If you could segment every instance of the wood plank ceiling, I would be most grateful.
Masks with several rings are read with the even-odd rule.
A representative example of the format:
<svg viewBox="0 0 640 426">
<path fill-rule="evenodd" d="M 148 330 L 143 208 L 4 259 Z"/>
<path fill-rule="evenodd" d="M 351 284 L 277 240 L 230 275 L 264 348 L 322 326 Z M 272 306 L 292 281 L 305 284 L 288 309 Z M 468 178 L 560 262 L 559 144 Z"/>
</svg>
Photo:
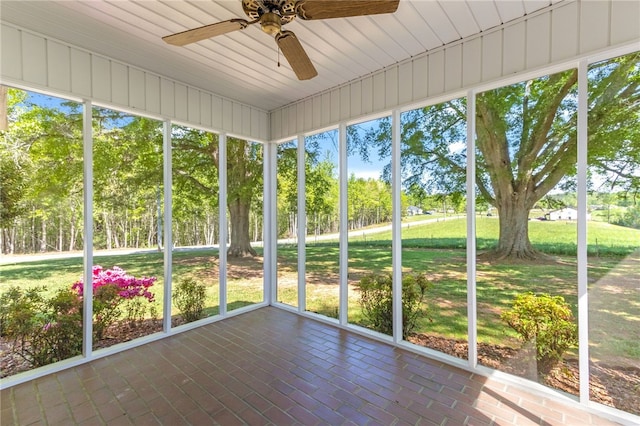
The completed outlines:
<svg viewBox="0 0 640 426">
<path fill-rule="evenodd" d="M 181 47 L 169 46 L 160 39 L 166 35 L 232 18 L 245 18 L 240 0 L 205 1 L 201 0 L 178 1 L 172 0 L 108 0 L 19 1 L 1 0 L 0 16 L 2 20 L 109 57 L 268 111 L 369 74 L 406 59 L 474 35 L 547 7 L 560 0 L 401 0 L 397 12 L 393 14 L 313 21 L 294 20 L 285 27 L 296 34 L 320 74 L 312 80 L 298 81 L 286 61 L 278 51 L 275 42 L 256 25 L 243 30 Z"/>
</svg>

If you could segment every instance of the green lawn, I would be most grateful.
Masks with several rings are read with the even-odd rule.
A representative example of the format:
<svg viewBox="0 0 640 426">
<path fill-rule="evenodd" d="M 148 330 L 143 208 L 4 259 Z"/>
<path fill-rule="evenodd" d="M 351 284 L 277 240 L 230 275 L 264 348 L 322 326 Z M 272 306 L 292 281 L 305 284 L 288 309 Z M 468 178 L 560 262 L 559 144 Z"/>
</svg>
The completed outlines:
<svg viewBox="0 0 640 426">
<path fill-rule="evenodd" d="M 530 236 L 533 244 L 539 249 L 555 255 L 557 261 L 538 264 L 477 264 L 478 332 L 479 341 L 515 344 L 515 335 L 499 319 L 500 313 L 509 307 L 516 294 L 528 291 L 561 295 L 577 310 L 577 276 L 575 254 L 576 223 L 531 221 Z M 440 220 L 436 222 L 403 229 L 403 269 L 427 273 L 434 284 L 428 303 L 429 314 L 420 321 L 419 331 L 466 340 L 467 336 L 467 288 L 465 239 L 466 223 L 464 218 Z M 336 242 L 307 244 L 307 310 L 334 317 L 338 314 L 339 247 Z M 588 229 L 590 246 L 589 281 L 593 287 L 607 274 L 614 274 L 622 258 L 639 245 L 640 231 L 592 221 Z M 43 260 L 0 266 L 0 293 L 13 285 L 24 287 L 45 285 L 49 296 L 59 287 L 69 286 L 82 276 L 82 259 Z M 390 271 L 392 261 L 390 231 L 349 239 L 349 281 L 353 285 L 364 273 Z M 173 256 L 173 281 L 189 276 L 207 285 L 208 315 L 218 313 L 218 263 L 216 250 L 199 250 L 190 252 L 175 252 Z M 228 293 L 229 309 L 262 301 L 262 259 L 231 260 L 228 266 Z M 162 306 L 163 254 L 154 252 L 111 256 L 95 256 L 94 263 L 107 268 L 117 265 L 135 276 L 154 276 L 158 278 L 154 288 L 158 310 Z M 293 305 L 297 305 L 297 249 L 292 246 L 278 246 L 279 301 Z M 640 358 L 640 336 L 618 331 L 627 329 L 619 326 L 613 333 L 603 333 L 609 340 L 607 346 L 616 356 Z M 640 305 L 632 292 L 629 297 L 619 297 L 607 305 L 612 308 L 609 316 L 630 324 L 629 329 L 636 330 L 640 315 Z M 484 217 L 477 222 L 479 249 L 489 248 L 496 240 L 498 220 Z M 367 326 L 358 305 L 358 294 L 351 287 L 348 317 L 350 322 Z M 628 275 L 640 277 L 640 271 L 624 271 Z"/>
</svg>

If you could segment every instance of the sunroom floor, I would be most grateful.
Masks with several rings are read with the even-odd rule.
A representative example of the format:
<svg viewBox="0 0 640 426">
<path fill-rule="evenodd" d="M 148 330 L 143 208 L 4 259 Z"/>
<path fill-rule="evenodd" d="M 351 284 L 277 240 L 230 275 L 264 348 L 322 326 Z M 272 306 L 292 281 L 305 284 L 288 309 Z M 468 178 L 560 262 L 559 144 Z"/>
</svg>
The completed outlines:
<svg viewBox="0 0 640 426">
<path fill-rule="evenodd" d="M 469 372 L 346 330 L 274 307 L 267 306 L 93 361 L 89 363 L 2 390 L 0 424 L 5 425 L 98 425 L 182 425 L 406 425 L 611 425 L 615 423 L 589 413 L 577 404 Z"/>
</svg>

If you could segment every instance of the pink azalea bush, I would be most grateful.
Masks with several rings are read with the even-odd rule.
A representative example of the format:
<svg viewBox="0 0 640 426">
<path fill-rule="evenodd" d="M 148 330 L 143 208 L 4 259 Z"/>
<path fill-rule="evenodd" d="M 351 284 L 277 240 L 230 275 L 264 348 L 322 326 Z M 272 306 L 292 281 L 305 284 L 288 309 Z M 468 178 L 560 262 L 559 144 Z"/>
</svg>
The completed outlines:
<svg viewBox="0 0 640 426">
<path fill-rule="evenodd" d="M 104 269 L 99 264 L 92 267 L 92 285 L 94 295 L 98 293 L 100 288 L 107 285 L 117 285 L 118 291 L 118 295 L 124 299 L 132 299 L 136 297 L 145 297 L 149 302 L 153 302 L 155 296 L 148 290 L 157 279 L 153 277 L 136 278 L 128 274 L 122 268 L 115 266 L 111 269 Z M 72 285 L 72 289 L 76 291 L 80 297 L 83 295 L 83 289 L 84 285 L 82 279 Z"/>
<path fill-rule="evenodd" d="M 94 331 L 97 339 L 103 338 L 104 331 L 121 316 L 120 306 L 124 303 L 127 308 L 127 317 L 132 325 L 134 318 L 143 315 L 145 310 L 141 308 L 141 299 L 145 299 L 149 302 L 154 302 L 154 295 L 148 289 L 157 281 L 156 277 L 148 277 L 136 278 L 128 274 L 122 268 L 115 266 L 111 269 L 105 269 L 99 265 L 95 265 L 92 270 L 93 305 L 94 321 Z M 83 296 L 84 282 L 80 280 L 73 284 L 71 288 L 81 297 Z"/>
</svg>

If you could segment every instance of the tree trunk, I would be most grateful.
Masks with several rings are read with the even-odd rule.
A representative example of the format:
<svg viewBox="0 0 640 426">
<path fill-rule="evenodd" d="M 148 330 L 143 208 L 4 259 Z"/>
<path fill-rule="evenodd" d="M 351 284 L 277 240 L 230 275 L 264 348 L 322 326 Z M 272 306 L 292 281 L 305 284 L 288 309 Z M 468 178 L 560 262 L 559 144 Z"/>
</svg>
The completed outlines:
<svg viewBox="0 0 640 426">
<path fill-rule="evenodd" d="M 43 253 L 47 251 L 47 230 L 46 221 L 43 217 L 41 220 L 41 232 L 40 247 L 39 251 Z"/>
<path fill-rule="evenodd" d="M 103 214 L 104 222 L 106 237 L 106 247 L 108 250 L 112 249 L 112 235 L 110 223 L 109 218 L 106 212 L 104 213 Z"/>
<path fill-rule="evenodd" d="M 250 207 L 249 203 L 246 203 L 239 199 L 228 202 L 230 221 L 230 245 L 228 251 L 228 256 L 233 257 L 242 257 L 257 256 L 257 252 L 250 246 L 250 221 L 249 219 Z"/>
<path fill-rule="evenodd" d="M 0 84 L 0 131 L 4 131 L 8 130 L 8 116 L 7 99 L 7 95 L 8 87 Z"/>
<path fill-rule="evenodd" d="M 57 251 L 63 252 L 64 248 L 64 229 L 63 231 L 64 225 L 64 219 L 62 215 L 59 217 L 59 221 L 58 238 Z"/>
<path fill-rule="evenodd" d="M 528 234 L 528 224 L 529 210 L 526 206 L 524 201 L 515 193 L 510 197 L 506 197 L 497 207 L 498 211 L 499 229 L 499 239 L 497 247 L 490 253 L 490 257 L 499 260 L 507 259 L 522 260 L 534 260 L 540 257 L 541 253 L 537 252 L 531 245 Z"/>
</svg>

